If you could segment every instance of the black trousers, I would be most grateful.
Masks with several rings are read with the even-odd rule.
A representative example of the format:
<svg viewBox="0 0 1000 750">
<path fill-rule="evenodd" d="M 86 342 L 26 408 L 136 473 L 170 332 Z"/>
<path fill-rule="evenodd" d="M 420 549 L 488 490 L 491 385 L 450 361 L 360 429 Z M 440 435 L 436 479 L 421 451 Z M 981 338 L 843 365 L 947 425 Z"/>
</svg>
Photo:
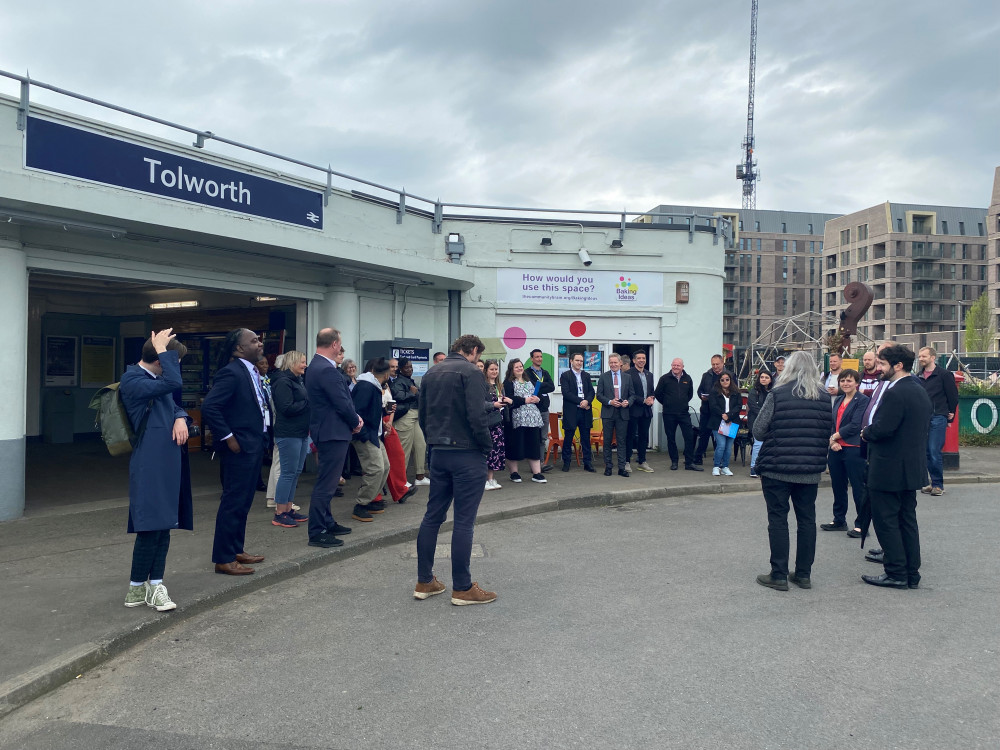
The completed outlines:
<svg viewBox="0 0 1000 750">
<path fill-rule="evenodd" d="M 852 527 L 859 527 L 860 510 L 863 504 L 867 469 L 867 462 L 860 447 L 844 447 L 839 451 L 828 451 L 828 464 L 834 498 L 833 505 L 833 522 L 837 524 L 846 523 L 846 516 L 848 508 L 848 483 L 853 494 L 856 516 Z"/>
<path fill-rule="evenodd" d="M 330 502 L 339 484 L 339 480 L 344 467 L 350 441 L 344 440 L 332 440 L 317 442 L 318 474 L 311 496 L 309 511 L 308 532 L 309 538 L 313 539 L 333 527 L 335 522 L 330 509 Z"/>
<path fill-rule="evenodd" d="M 709 442 L 713 432 L 709 411 L 703 409 L 700 413 L 699 422 L 698 442 L 695 451 L 695 459 L 701 462 L 707 450 Z M 718 423 L 714 426 L 718 429 Z"/>
<path fill-rule="evenodd" d="M 790 542 L 788 524 L 789 499 L 794 509 L 797 522 L 797 546 L 794 570 L 797 576 L 809 577 L 815 556 L 817 530 L 815 508 L 818 485 L 785 482 L 762 475 L 761 482 L 767 509 L 770 550 L 771 576 L 775 579 L 784 579 L 788 577 Z"/>
<path fill-rule="evenodd" d="M 678 463 L 678 448 L 676 440 L 676 430 L 680 428 L 684 444 L 684 457 L 685 465 L 693 464 L 695 456 L 695 446 L 691 421 L 689 413 L 673 414 L 663 413 L 662 418 L 668 446 L 668 452 L 672 463 Z"/>
<path fill-rule="evenodd" d="M 603 427 L 603 436 L 604 440 L 603 457 L 606 468 L 612 468 L 612 451 L 613 433 L 617 442 L 617 462 L 619 470 L 624 470 L 626 460 L 628 420 L 623 413 L 625 409 L 610 407 L 602 408 L 601 416 Z"/>
<path fill-rule="evenodd" d="M 590 412 L 572 404 L 564 407 L 563 425 L 564 439 L 562 451 L 562 461 L 567 464 L 572 460 L 572 442 L 575 434 L 578 429 L 584 466 L 592 466 L 591 424 L 592 424 Z M 581 426 L 581 414 L 587 417 Z"/>
<path fill-rule="evenodd" d="M 237 454 L 227 451 L 219 451 L 222 493 L 217 514 L 212 557 L 214 563 L 223 564 L 234 562 L 236 555 L 244 552 L 245 535 L 247 518 L 253 501 L 260 475 L 263 453 L 263 447 L 254 452 L 243 451 Z"/>
<path fill-rule="evenodd" d="M 130 581 L 138 583 L 148 580 L 162 580 L 164 576 L 165 564 L 170 542 L 170 529 L 137 532 L 133 551 Z"/>
<path fill-rule="evenodd" d="M 873 524 L 884 553 L 884 563 L 885 573 L 890 577 L 913 584 L 919 583 L 920 579 L 919 568 L 921 564 L 919 534 L 916 516 L 916 490 L 908 490 L 897 492 L 889 492 L 868 488 L 868 494 L 870 499 Z"/>
<path fill-rule="evenodd" d="M 628 435 L 626 449 L 626 462 L 630 462 L 634 449 L 637 456 L 637 462 L 641 464 L 646 462 L 646 454 L 648 446 L 649 429 L 653 416 L 637 415 L 631 414 L 628 423 L 627 431 Z"/>
</svg>

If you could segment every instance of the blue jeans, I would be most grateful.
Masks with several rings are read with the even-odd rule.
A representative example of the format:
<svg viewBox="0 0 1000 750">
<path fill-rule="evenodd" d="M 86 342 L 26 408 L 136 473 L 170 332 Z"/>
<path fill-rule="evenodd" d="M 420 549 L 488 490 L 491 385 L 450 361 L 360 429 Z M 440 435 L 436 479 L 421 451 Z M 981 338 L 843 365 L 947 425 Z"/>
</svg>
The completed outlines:
<svg viewBox="0 0 1000 750">
<path fill-rule="evenodd" d="M 275 490 L 275 503 L 278 505 L 293 502 L 298 480 L 309 449 L 309 438 L 279 437 L 274 439 L 279 453 L 280 471 Z"/>
<path fill-rule="evenodd" d="M 713 465 L 714 467 L 723 468 L 728 468 L 733 451 L 734 438 L 722 435 L 717 432 L 714 435 L 716 442 Z"/>
<path fill-rule="evenodd" d="M 931 419 L 927 447 L 927 465 L 931 486 L 943 488 L 943 465 L 942 452 L 947 430 L 947 417 L 943 415 L 933 415 Z"/>
<path fill-rule="evenodd" d="M 755 468 L 757 459 L 760 449 L 762 445 L 762 441 L 754 439 L 752 448 L 751 457 L 751 469 Z"/>
<path fill-rule="evenodd" d="M 454 515 L 451 546 L 452 584 L 453 590 L 464 591 L 470 589 L 472 584 L 470 566 L 474 525 L 484 490 L 487 473 L 486 457 L 478 450 L 438 450 L 431 453 L 429 498 L 426 511 L 417 535 L 418 581 L 428 584 L 433 578 L 434 555 L 440 526 L 446 519 L 449 507 L 454 503 Z"/>
</svg>

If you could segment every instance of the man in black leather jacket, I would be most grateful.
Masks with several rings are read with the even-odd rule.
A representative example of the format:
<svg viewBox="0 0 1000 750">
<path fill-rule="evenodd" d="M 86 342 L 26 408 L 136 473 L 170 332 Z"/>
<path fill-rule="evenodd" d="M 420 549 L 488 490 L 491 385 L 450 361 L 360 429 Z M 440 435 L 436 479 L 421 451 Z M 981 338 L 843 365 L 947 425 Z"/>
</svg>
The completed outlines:
<svg viewBox="0 0 1000 750">
<path fill-rule="evenodd" d="M 460 605 L 490 603 L 497 598 L 495 593 L 483 590 L 471 580 L 470 565 L 474 525 L 487 477 L 487 456 L 493 448 L 485 405 L 488 390 L 485 379 L 475 363 L 486 347 L 477 336 L 465 335 L 455 340 L 447 357 L 429 370 L 422 378 L 419 422 L 431 451 L 429 500 L 417 537 L 418 579 L 414 592 L 414 598 L 424 599 L 444 591 L 445 587 L 433 574 L 434 555 L 440 526 L 445 521 L 449 507 L 454 503 L 454 517 L 451 550 L 452 576 L 452 604 Z"/>
</svg>

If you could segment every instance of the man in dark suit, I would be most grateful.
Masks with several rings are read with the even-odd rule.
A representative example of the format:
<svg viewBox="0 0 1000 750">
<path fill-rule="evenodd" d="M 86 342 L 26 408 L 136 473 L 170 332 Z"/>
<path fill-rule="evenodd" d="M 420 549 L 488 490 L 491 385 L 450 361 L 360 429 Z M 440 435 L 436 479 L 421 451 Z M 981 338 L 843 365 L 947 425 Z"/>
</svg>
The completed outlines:
<svg viewBox="0 0 1000 750">
<path fill-rule="evenodd" d="M 268 426 L 271 422 L 270 406 L 265 396 L 256 363 L 263 353 L 263 346 L 257 334 L 247 329 L 237 329 L 228 333 L 220 353 L 220 360 L 213 384 L 202 406 L 202 416 L 213 437 L 213 449 L 219 456 L 223 490 L 217 515 L 212 559 L 217 573 L 231 575 L 246 575 L 254 573 L 254 569 L 246 566 L 264 561 L 264 556 L 247 554 L 244 549 L 246 522 L 259 479 Z"/>
<path fill-rule="evenodd" d="M 327 547 L 341 546 L 344 542 L 336 536 L 350 533 L 351 529 L 336 523 L 330 511 L 330 501 L 336 491 L 352 436 L 363 428 L 364 422 L 356 412 L 346 379 L 338 368 L 345 356 L 340 332 L 332 328 L 324 328 L 318 332 L 316 340 L 316 353 L 306 373 L 306 386 L 310 407 L 310 434 L 318 452 L 318 475 L 310 500 L 308 531 L 310 546 Z"/>
<path fill-rule="evenodd" d="M 628 437 L 626 451 L 626 464 L 630 466 L 632 451 L 636 451 L 637 462 L 636 470 L 652 473 L 653 470 L 646 461 L 649 431 L 653 415 L 654 391 L 654 376 L 646 369 L 647 357 L 644 351 L 639 350 L 632 353 L 632 366 L 628 372 L 632 379 L 633 398 L 629 408 Z"/>
<path fill-rule="evenodd" d="M 595 394 L 590 374 L 583 370 L 584 356 L 578 353 L 573 355 L 570 361 L 571 368 L 560 375 L 560 385 L 563 403 L 563 439 L 562 458 L 563 464 L 562 471 L 569 472 L 573 439 L 578 429 L 585 471 L 594 472 L 592 461 L 591 431 L 593 426 L 593 415 L 591 407 Z"/>
<path fill-rule="evenodd" d="M 863 429 L 861 436 L 868 444 L 869 471 L 867 484 L 873 523 L 884 552 L 883 557 L 885 572 L 880 576 L 863 575 L 861 579 L 872 585 L 897 588 L 917 588 L 919 584 L 920 550 L 916 511 L 916 491 L 922 487 L 927 475 L 926 448 L 933 406 L 925 390 L 910 373 L 915 356 L 912 350 L 902 345 L 894 345 L 881 350 L 878 361 L 887 382 L 880 399 L 873 409 L 870 425 Z"/>
<path fill-rule="evenodd" d="M 617 353 L 612 353 L 608 358 L 610 370 L 602 374 L 599 380 L 597 390 L 597 399 L 602 405 L 601 418 L 603 423 L 605 476 L 612 476 L 612 435 L 617 434 L 618 452 L 618 476 L 629 477 L 626 467 L 626 444 L 629 415 L 629 408 L 633 395 L 631 378 L 621 370 L 621 358 Z"/>
</svg>

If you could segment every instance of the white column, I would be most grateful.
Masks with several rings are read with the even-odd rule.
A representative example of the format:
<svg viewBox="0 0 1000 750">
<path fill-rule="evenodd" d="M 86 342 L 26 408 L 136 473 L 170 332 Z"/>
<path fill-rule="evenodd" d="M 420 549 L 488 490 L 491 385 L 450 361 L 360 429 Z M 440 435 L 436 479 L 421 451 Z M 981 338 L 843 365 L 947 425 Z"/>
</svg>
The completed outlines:
<svg viewBox="0 0 1000 750">
<path fill-rule="evenodd" d="M 25 416 L 27 369 L 27 322 L 28 278 L 25 252 L 19 242 L 0 238 L 0 318 L 3 322 L 2 337 L 0 341 L 0 372 L 4 372 L 5 396 L 4 409 L 0 410 L 0 476 L 5 478 L 0 484 L 0 521 L 16 519 L 23 515 L 25 498 Z"/>
<path fill-rule="evenodd" d="M 324 328 L 331 327 L 340 331 L 343 344 L 347 352 L 347 357 L 356 361 L 360 370 L 362 363 L 360 333 L 359 300 L 353 288 L 339 288 L 330 290 L 320 301 L 309 301 L 308 339 L 301 348 L 311 356 L 315 349 L 315 340 L 317 332 Z"/>
</svg>

